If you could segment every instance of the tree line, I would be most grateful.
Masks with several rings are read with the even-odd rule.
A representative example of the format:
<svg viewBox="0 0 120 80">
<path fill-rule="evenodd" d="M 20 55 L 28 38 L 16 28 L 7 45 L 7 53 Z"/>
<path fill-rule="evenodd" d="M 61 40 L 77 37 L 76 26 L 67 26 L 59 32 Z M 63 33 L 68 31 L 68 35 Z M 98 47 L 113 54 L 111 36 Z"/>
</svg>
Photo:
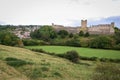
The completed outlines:
<svg viewBox="0 0 120 80">
<path fill-rule="evenodd" d="M 0 33 L 0 44 L 14 46 L 21 46 L 26 45 L 24 46 L 35 45 L 58 45 L 67 46 L 84 47 L 96 48 L 107 49 L 115 49 L 120 50 L 120 29 L 116 27 L 115 28 L 115 34 L 113 35 L 90 35 L 89 32 L 83 33 L 85 32 L 81 31 L 77 34 L 70 33 L 65 30 L 56 31 L 50 26 L 45 25 L 47 26 L 42 26 L 42 27 L 30 33 L 31 39 L 20 39 L 6 28 L 2 29 L 1 27 L 0 30 L 1 28 Z"/>
</svg>

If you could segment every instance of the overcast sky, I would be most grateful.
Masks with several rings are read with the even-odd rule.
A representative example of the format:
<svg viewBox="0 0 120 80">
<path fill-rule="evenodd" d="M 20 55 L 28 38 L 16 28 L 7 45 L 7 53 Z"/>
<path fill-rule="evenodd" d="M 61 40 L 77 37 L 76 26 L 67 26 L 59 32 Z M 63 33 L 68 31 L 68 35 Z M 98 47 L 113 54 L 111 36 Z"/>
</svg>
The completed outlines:
<svg viewBox="0 0 120 80">
<path fill-rule="evenodd" d="M 28 24 L 37 24 L 41 25 L 45 24 L 48 25 L 52 23 L 64 25 L 70 25 L 70 26 L 77 20 L 81 21 L 81 19 L 98 20 L 96 19 L 104 18 L 112 16 L 119 16 L 120 14 L 120 0 L 0 0 L 0 22 L 8 24 L 20 25 L 23 24 L 23 25 Z"/>
</svg>

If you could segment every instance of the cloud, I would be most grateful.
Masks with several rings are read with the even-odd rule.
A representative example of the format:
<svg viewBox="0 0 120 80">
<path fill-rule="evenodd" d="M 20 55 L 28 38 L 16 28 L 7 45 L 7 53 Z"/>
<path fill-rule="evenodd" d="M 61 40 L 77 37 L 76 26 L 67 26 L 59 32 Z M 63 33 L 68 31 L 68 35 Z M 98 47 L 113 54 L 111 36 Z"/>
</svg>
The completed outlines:
<svg viewBox="0 0 120 80">
<path fill-rule="evenodd" d="M 91 18 L 96 20 L 96 19 L 108 17 L 113 16 L 120 15 L 120 2 L 114 2 L 111 0 L 0 0 L 0 20 L 4 21 L 9 24 L 13 24 L 17 25 L 22 24 L 37 24 L 44 25 L 44 24 L 48 25 L 52 23 L 54 23 L 64 25 L 68 25 L 72 26 L 72 24 L 73 24 L 71 20 L 79 20 L 79 24 L 81 19 L 87 19 Z"/>
<path fill-rule="evenodd" d="M 82 5 L 89 5 L 95 0 L 69 0 L 72 2 L 70 3 L 75 3 L 79 5 L 81 4 Z"/>
<path fill-rule="evenodd" d="M 120 1 L 120 0 L 111 0 L 114 1 Z"/>
<path fill-rule="evenodd" d="M 5 22 L 1 21 L 0 20 L 0 25 L 2 25 L 7 24 Z"/>
<path fill-rule="evenodd" d="M 116 27 L 120 28 L 120 16 L 113 16 L 105 18 L 91 19 L 87 19 L 88 23 L 88 25 L 87 23 L 88 27 L 92 25 L 105 24 L 111 24 L 109 23 L 114 22 Z M 79 20 L 73 20 L 72 23 L 73 26 L 80 26 L 81 25 L 81 21 Z"/>
</svg>

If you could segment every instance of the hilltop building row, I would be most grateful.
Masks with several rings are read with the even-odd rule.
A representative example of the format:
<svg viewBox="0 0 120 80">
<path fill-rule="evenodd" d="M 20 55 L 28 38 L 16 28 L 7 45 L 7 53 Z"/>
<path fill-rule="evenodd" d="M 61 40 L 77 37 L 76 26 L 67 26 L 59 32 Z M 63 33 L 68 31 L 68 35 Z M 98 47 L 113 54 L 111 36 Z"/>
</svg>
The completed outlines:
<svg viewBox="0 0 120 80">
<path fill-rule="evenodd" d="M 75 33 L 73 34 L 78 33 L 81 31 L 83 31 L 85 34 L 85 32 L 89 32 L 91 34 L 109 34 L 107 35 L 112 34 L 114 34 L 115 30 L 114 32 L 114 22 L 111 22 L 111 24 L 103 24 L 93 25 L 88 27 L 87 24 L 87 20 L 81 20 L 81 26 L 76 27 L 72 27 L 60 25 L 56 25 L 53 23 L 52 22 L 52 27 L 57 31 L 61 30 L 65 30 L 69 32 L 70 33 Z"/>
</svg>

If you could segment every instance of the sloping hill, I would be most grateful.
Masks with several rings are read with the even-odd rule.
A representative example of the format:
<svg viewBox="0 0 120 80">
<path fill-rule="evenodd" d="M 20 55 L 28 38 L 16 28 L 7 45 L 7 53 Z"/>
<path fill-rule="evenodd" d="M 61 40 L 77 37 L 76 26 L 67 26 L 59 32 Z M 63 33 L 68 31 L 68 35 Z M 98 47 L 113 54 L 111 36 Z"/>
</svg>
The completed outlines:
<svg viewBox="0 0 120 80">
<path fill-rule="evenodd" d="M 93 62 L 85 61 L 81 61 L 81 64 L 74 64 L 69 61 L 68 60 L 56 57 L 41 53 L 33 52 L 29 50 L 22 48 L 12 47 L 1 45 L 0 46 L 0 80 L 92 80 L 91 77 L 90 77 L 93 72 L 94 66 Z"/>
</svg>

